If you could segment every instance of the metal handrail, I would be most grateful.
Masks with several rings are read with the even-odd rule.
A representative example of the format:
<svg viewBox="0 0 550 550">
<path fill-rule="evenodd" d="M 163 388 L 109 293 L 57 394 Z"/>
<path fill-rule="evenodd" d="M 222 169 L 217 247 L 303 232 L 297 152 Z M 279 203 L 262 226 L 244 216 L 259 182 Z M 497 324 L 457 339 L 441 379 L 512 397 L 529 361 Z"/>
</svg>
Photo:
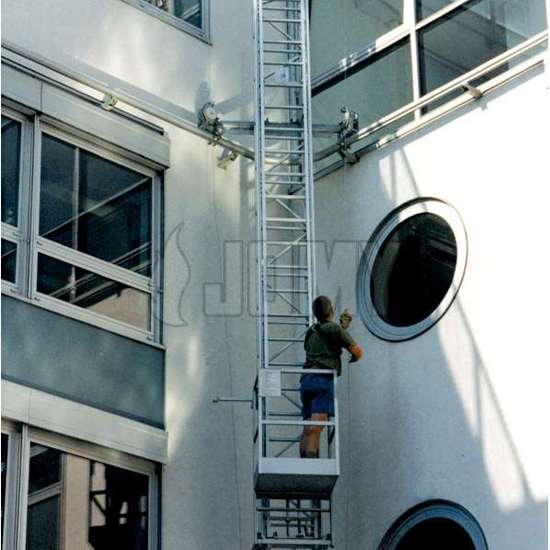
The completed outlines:
<svg viewBox="0 0 550 550">
<path fill-rule="evenodd" d="M 143 112 L 191 133 L 207 141 L 212 142 L 251 160 L 254 160 L 254 151 L 234 141 L 221 137 L 214 139 L 213 135 L 179 115 L 175 114 L 181 108 L 157 96 L 151 96 L 156 102 L 164 104 L 166 108 L 157 107 L 147 101 L 136 96 L 126 90 L 109 85 L 87 74 L 51 60 L 41 55 L 19 46 L 9 41 L 2 41 L 2 49 L 6 50 L 57 73 L 77 83 L 82 84 L 105 94 L 116 98 L 122 102 Z M 34 73 L 42 76 L 39 72 L 3 55 L 3 61 L 30 74 Z M 53 83 L 64 88 L 63 84 L 51 79 Z M 144 94 L 151 95 L 147 92 L 143 91 Z"/>
<path fill-rule="evenodd" d="M 314 161 L 320 161 L 355 143 L 363 140 L 377 131 L 395 122 L 450 93 L 467 85 L 473 80 L 479 78 L 533 48 L 544 43 L 548 38 L 548 31 L 544 31 L 499 55 L 472 70 L 449 82 L 418 99 L 385 116 L 363 128 L 356 134 L 340 143 L 332 145 L 314 154 Z"/>
</svg>

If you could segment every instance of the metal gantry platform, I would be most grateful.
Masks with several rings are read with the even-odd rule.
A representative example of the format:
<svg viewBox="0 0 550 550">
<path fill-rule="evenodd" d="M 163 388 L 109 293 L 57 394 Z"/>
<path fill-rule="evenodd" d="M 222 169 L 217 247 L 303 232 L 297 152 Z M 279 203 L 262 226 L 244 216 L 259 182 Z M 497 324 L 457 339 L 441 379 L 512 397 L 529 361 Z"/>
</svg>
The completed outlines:
<svg viewBox="0 0 550 550">
<path fill-rule="evenodd" d="M 255 0 L 256 92 L 255 147 L 257 193 L 256 198 L 258 280 L 258 378 L 255 387 L 255 447 L 256 549 L 318 549 L 332 546 L 331 511 L 331 493 L 339 473 L 337 416 L 326 422 L 302 421 L 298 382 L 303 372 L 303 341 L 307 328 L 312 322 L 311 304 L 315 288 L 312 141 L 309 54 L 308 7 L 306 0 Z M 320 459 L 301 459 L 298 448 L 304 426 L 313 424 L 326 426 Z"/>
</svg>

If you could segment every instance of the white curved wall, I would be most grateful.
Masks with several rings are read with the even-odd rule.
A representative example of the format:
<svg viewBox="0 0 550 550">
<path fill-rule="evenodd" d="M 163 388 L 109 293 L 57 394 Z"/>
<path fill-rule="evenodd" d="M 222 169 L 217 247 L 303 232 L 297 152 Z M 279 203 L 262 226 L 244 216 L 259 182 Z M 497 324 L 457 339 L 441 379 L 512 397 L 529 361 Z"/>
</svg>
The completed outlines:
<svg viewBox="0 0 550 550">
<path fill-rule="evenodd" d="M 375 549 L 392 522 L 410 507 L 427 499 L 440 498 L 456 501 L 471 511 L 484 529 L 490 548 L 543 550 L 547 544 L 547 491 L 545 469 L 548 458 L 540 435 L 545 432 L 545 366 L 546 340 L 544 294 L 550 273 L 545 258 L 549 170 L 547 133 L 550 110 L 550 97 L 541 68 L 537 69 L 476 103 L 415 134 L 363 158 L 359 164 L 341 170 L 316 183 L 316 238 L 334 245 L 334 265 L 319 260 L 319 291 L 335 298 L 340 291 L 340 304 L 355 309 L 355 280 L 358 258 L 352 256 L 353 243 L 367 240 L 379 222 L 398 205 L 418 197 L 436 197 L 452 204 L 462 215 L 469 239 L 469 256 L 464 280 L 456 300 L 443 318 L 426 333 L 405 343 L 388 343 L 371 335 L 357 316 L 351 330 L 367 352 L 362 364 L 346 373 L 340 385 L 343 473 L 337 487 L 337 540 L 346 540 L 348 550 Z"/>
</svg>

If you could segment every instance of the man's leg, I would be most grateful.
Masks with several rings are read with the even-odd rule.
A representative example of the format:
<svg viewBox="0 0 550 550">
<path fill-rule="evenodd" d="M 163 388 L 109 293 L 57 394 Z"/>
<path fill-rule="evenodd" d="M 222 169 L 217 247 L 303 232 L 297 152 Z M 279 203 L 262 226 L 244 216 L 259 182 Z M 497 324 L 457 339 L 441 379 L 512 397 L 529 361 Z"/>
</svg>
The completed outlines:
<svg viewBox="0 0 550 550">
<path fill-rule="evenodd" d="M 307 458 L 319 458 L 320 441 L 320 437 L 323 430 L 324 426 L 304 426 L 304 433 L 302 441 L 305 454 Z M 324 413 L 312 413 L 310 420 L 315 421 L 328 421 L 328 414 Z M 301 451 L 302 449 L 302 443 L 301 445 Z"/>
</svg>

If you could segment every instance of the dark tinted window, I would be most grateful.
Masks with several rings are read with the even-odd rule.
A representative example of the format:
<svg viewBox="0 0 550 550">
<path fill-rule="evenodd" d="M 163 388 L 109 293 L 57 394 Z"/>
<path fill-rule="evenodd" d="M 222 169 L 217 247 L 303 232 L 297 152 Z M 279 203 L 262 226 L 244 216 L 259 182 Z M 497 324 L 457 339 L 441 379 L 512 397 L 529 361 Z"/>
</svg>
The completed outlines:
<svg viewBox="0 0 550 550">
<path fill-rule="evenodd" d="M 455 270 L 457 253 L 456 241 L 452 229 L 444 219 L 434 214 L 426 213 L 416 215 L 407 219 L 395 228 L 381 246 L 374 263 L 370 284 L 371 297 L 377 312 L 383 320 L 392 325 L 400 327 L 413 325 L 428 317 L 438 306 L 450 287 Z"/>
<path fill-rule="evenodd" d="M 1 208 L 1 221 L 17 227 L 18 219 L 19 189 L 20 161 L 21 131 L 21 124 L 15 120 L 2 116 L 2 130 L 1 139 L 2 143 L 1 152 L 1 191 L 2 195 Z"/>
<path fill-rule="evenodd" d="M 2 256 L 1 261 L 1 274 L 2 279 L 10 282 L 15 283 L 16 273 L 16 262 L 17 246 L 16 244 L 6 240 L 1 240 L 1 252 Z"/>
<path fill-rule="evenodd" d="M 151 178 L 44 134 L 42 142 L 42 162 L 40 204 L 40 235 L 61 244 L 147 276 L 151 275 Z"/>
<path fill-rule="evenodd" d="M 433 518 L 419 523 L 409 531 L 397 545 L 396 550 L 476 550 L 475 546 L 467 532 L 458 523 L 446 518 Z"/>
</svg>

